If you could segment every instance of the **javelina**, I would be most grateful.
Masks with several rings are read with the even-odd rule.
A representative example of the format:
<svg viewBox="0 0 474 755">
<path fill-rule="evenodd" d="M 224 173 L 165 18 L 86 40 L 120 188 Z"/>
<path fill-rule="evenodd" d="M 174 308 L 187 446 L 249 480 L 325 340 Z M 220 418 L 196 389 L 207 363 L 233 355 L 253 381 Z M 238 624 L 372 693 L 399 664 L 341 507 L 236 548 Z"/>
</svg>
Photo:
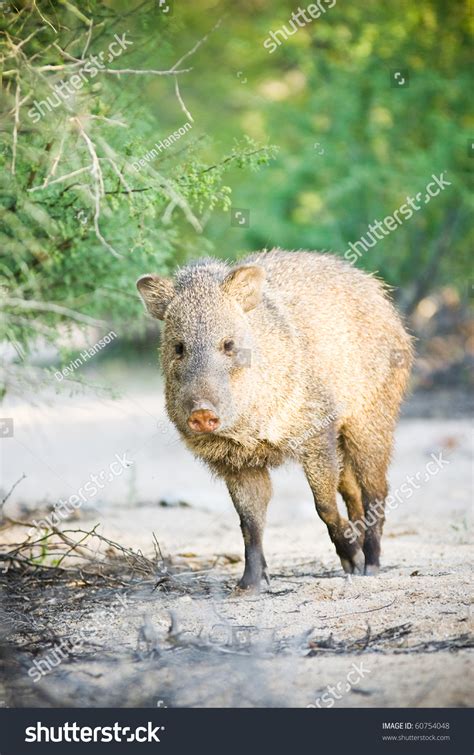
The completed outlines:
<svg viewBox="0 0 474 755">
<path fill-rule="evenodd" d="M 262 577 L 269 581 L 261 542 L 271 487 L 268 469 L 292 457 L 301 463 L 314 496 L 317 512 L 325 523 L 345 572 L 372 574 L 378 571 L 387 472 L 394 428 L 412 362 L 412 343 L 379 280 L 354 268 L 339 258 L 324 253 L 272 251 L 253 254 L 234 267 L 213 259 L 202 260 L 180 269 L 173 280 L 151 274 L 142 276 L 136 283 L 150 315 L 163 320 L 162 361 L 166 383 L 166 407 L 187 446 L 225 481 L 240 519 L 245 546 L 245 569 L 238 588 L 259 587 Z M 351 525 L 339 514 L 335 499 L 338 490 L 344 499 Z"/>
</svg>

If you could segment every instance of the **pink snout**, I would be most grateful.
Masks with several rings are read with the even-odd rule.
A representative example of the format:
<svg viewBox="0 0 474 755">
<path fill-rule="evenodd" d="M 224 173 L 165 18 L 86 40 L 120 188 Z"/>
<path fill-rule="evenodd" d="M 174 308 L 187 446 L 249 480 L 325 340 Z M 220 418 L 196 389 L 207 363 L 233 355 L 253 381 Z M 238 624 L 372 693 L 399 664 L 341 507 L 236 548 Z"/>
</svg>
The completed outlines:
<svg viewBox="0 0 474 755">
<path fill-rule="evenodd" d="M 192 411 L 187 421 L 188 425 L 192 431 L 199 433 L 210 433 L 216 430 L 220 424 L 220 420 L 212 409 L 208 408 L 199 408 Z"/>
</svg>

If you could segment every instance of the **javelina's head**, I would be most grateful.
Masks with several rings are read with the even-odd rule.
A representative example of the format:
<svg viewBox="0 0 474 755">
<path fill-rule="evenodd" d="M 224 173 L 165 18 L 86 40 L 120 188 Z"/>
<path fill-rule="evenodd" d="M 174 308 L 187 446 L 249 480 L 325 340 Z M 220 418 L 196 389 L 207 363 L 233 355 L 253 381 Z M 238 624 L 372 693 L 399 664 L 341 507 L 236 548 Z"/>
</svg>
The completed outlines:
<svg viewBox="0 0 474 755">
<path fill-rule="evenodd" d="M 251 313 L 261 300 L 265 274 L 262 267 L 246 265 L 231 269 L 218 261 L 205 261 L 184 268 L 179 271 L 174 281 L 152 274 L 142 276 L 137 282 L 137 287 L 151 315 L 164 321 L 162 344 L 162 363 L 166 381 L 167 406 L 170 416 L 180 430 L 186 434 L 223 433 L 230 430 L 244 413 L 252 392 L 252 357 L 256 355 L 251 322 Z"/>
</svg>

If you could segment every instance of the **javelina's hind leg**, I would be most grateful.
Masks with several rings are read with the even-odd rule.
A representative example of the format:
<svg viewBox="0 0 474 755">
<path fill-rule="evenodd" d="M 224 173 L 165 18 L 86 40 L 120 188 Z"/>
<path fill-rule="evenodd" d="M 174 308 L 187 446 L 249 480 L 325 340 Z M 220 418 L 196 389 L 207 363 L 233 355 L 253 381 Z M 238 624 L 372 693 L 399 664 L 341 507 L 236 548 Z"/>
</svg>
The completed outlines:
<svg viewBox="0 0 474 755">
<path fill-rule="evenodd" d="M 373 480 L 369 483 L 361 485 L 363 502 L 365 514 L 366 528 L 364 541 L 365 569 L 364 573 L 368 576 L 373 576 L 378 574 L 380 566 L 381 540 L 385 516 L 385 500 L 388 490 L 385 477 Z"/>
<path fill-rule="evenodd" d="M 348 454 L 346 453 L 343 458 L 343 467 L 339 477 L 338 490 L 344 500 L 347 510 L 350 522 L 350 528 L 362 547 L 364 540 L 364 526 L 363 522 L 364 512 L 361 490 L 356 478 L 355 473 L 351 464 Z"/>
<path fill-rule="evenodd" d="M 271 496 L 271 482 L 267 469 L 244 469 L 236 473 L 226 473 L 225 478 L 229 492 L 236 510 L 239 516 L 245 547 L 245 566 L 244 573 L 237 586 L 240 590 L 259 590 L 262 578 L 269 582 L 262 544 L 267 507 Z"/>
<path fill-rule="evenodd" d="M 336 448 L 336 442 L 332 430 L 326 435 L 320 435 L 308 445 L 303 463 L 305 473 L 313 494 L 316 508 L 319 515 L 326 525 L 331 539 L 334 544 L 344 570 L 348 573 L 362 574 L 364 567 L 364 557 L 357 538 L 349 527 L 349 522 L 339 514 L 336 497 L 339 478 L 339 466 Z"/>
<path fill-rule="evenodd" d="M 385 500 L 388 490 L 386 476 L 391 450 L 391 431 L 381 432 L 380 428 L 375 429 L 367 425 L 356 434 L 357 442 L 349 442 L 349 449 L 352 462 L 361 491 L 364 510 L 364 528 L 365 532 L 363 548 L 365 559 L 365 574 L 371 576 L 378 573 L 380 565 L 381 539 L 385 517 Z"/>
<path fill-rule="evenodd" d="M 385 516 L 385 499 L 387 495 L 387 485 L 385 479 L 382 479 L 377 482 L 361 486 L 362 488 L 362 496 L 365 514 L 366 527 L 363 547 L 365 559 L 365 566 L 364 573 L 368 576 L 373 576 L 378 574 L 380 566 L 381 540 Z"/>
</svg>

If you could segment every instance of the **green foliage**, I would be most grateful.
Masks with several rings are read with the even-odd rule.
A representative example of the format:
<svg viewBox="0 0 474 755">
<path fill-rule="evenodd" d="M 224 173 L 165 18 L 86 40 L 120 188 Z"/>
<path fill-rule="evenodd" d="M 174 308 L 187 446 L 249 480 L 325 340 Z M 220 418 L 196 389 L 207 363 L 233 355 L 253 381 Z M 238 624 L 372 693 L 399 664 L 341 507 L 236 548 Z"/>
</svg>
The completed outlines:
<svg viewBox="0 0 474 755">
<path fill-rule="evenodd" d="M 473 206 L 471 186 L 474 161 L 471 148 L 474 124 L 469 105 L 471 50 L 474 17 L 467 1 L 449 5 L 441 0 L 402 1 L 396 4 L 371 1 L 338 3 L 312 22 L 301 28 L 271 54 L 262 46 L 270 31 L 281 29 L 299 5 L 292 2 L 245 2 L 226 22 L 225 64 L 216 70 L 211 63 L 222 51 L 222 42 L 217 33 L 202 52 L 203 64 L 213 74 L 196 82 L 188 102 L 199 120 L 211 124 L 216 110 L 206 102 L 205 92 L 212 90 L 222 112 L 229 114 L 222 129 L 229 135 L 242 127 L 254 138 L 279 145 L 278 159 L 251 182 L 246 175 L 232 177 L 238 206 L 251 209 L 251 228 L 230 234 L 226 221 L 216 214 L 207 231 L 218 247 L 231 256 L 245 249 L 279 246 L 287 248 L 329 249 L 342 254 L 368 230 L 369 224 L 392 214 L 410 196 L 423 192 L 432 175 L 444 174 L 452 185 L 415 213 L 413 217 L 364 254 L 358 264 L 370 271 L 378 271 L 393 286 L 402 287 L 408 309 L 433 287 L 449 283 L 458 287 L 464 299 L 467 295 L 466 277 L 471 278 L 472 225 L 469 221 Z M 394 86 L 393 71 L 409 72 L 409 87 Z"/>
<path fill-rule="evenodd" d="M 270 53 L 263 45 L 269 34 L 287 24 L 297 5 L 287 0 L 243 0 L 221 19 L 219 1 L 174 2 L 172 16 L 164 17 L 156 1 L 88 0 L 84 3 L 39 1 L 35 3 L 12 2 L 1 20 L 3 120 L 0 135 L 0 271 L 7 303 L 2 336 L 26 349 L 38 333 L 53 341 L 74 318 L 46 307 L 50 302 L 86 316 L 121 323 L 145 322 L 134 289 L 134 278 L 149 270 L 166 272 L 191 257 L 212 253 L 231 259 L 248 250 L 276 245 L 288 248 L 330 249 L 340 254 L 366 233 L 369 224 L 392 214 L 410 196 L 423 192 L 432 175 L 444 172 L 452 185 L 363 255 L 358 263 L 403 289 L 407 310 L 434 286 L 451 282 L 467 295 L 472 239 L 468 230 L 473 159 L 469 154 L 474 125 L 468 110 L 471 16 L 468 1 L 448 4 L 441 0 L 401 0 L 396 5 L 374 1 L 337 3 Z M 103 71 L 86 75 L 82 87 L 37 121 L 29 111 L 100 53 L 109 69 L 174 71 L 167 75 L 123 73 L 119 76 Z M 174 145 L 139 165 L 154 145 L 188 122 L 193 126 Z M 251 210 L 250 228 L 233 228 L 228 220 L 231 205 Z M 125 33 L 131 43 L 108 62 L 110 44 Z M 393 71 L 409 72 L 409 87 L 394 86 Z M 18 305 L 18 299 L 29 302 L 30 310 Z"/>
<path fill-rule="evenodd" d="M 96 1 L 80 8 L 69 2 L 54 8 L 50 2 L 38 2 L 28 10 L 12 11 L 3 17 L 2 51 L 3 61 L 3 127 L 0 139 L 0 211 L 1 271 L 5 313 L 1 333 L 24 355 L 39 334 L 54 343 L 70 324 L 88 325 L 90 317 L 121 323 L 145 319 L 133 283 L 146 270 L 170 271 L 177 262 L 212 251 L 202 230 L 212 211 L 228 211 L 231 191 L 224 178 L 231 166 L 247 171 L 268 163 L 274 151 L 243 135 L 223 152 L 195 125 L 165 150 L 149 155 L 156 141 L 164 139 L 192 117 L 175 89 L 182 68 L 190 67 L 190 55 L 177 74 L 158 76 L 147 70 L 169 70 L 186 51 L 163 30 L 165 44 L 160 57 L 174 60 L 149 60 L 147 22 L 159 21 L 155 3 L 143 4 L 133 19 Z M 174 122 L 153 112 L 143 96 L 143 88 L 149 86 L 175 109 Z M 145 71 L 115 76 L 105 68 Z M 126 39 L 126 49 L 117 48 L 117 38 Z"/>
</svg>

